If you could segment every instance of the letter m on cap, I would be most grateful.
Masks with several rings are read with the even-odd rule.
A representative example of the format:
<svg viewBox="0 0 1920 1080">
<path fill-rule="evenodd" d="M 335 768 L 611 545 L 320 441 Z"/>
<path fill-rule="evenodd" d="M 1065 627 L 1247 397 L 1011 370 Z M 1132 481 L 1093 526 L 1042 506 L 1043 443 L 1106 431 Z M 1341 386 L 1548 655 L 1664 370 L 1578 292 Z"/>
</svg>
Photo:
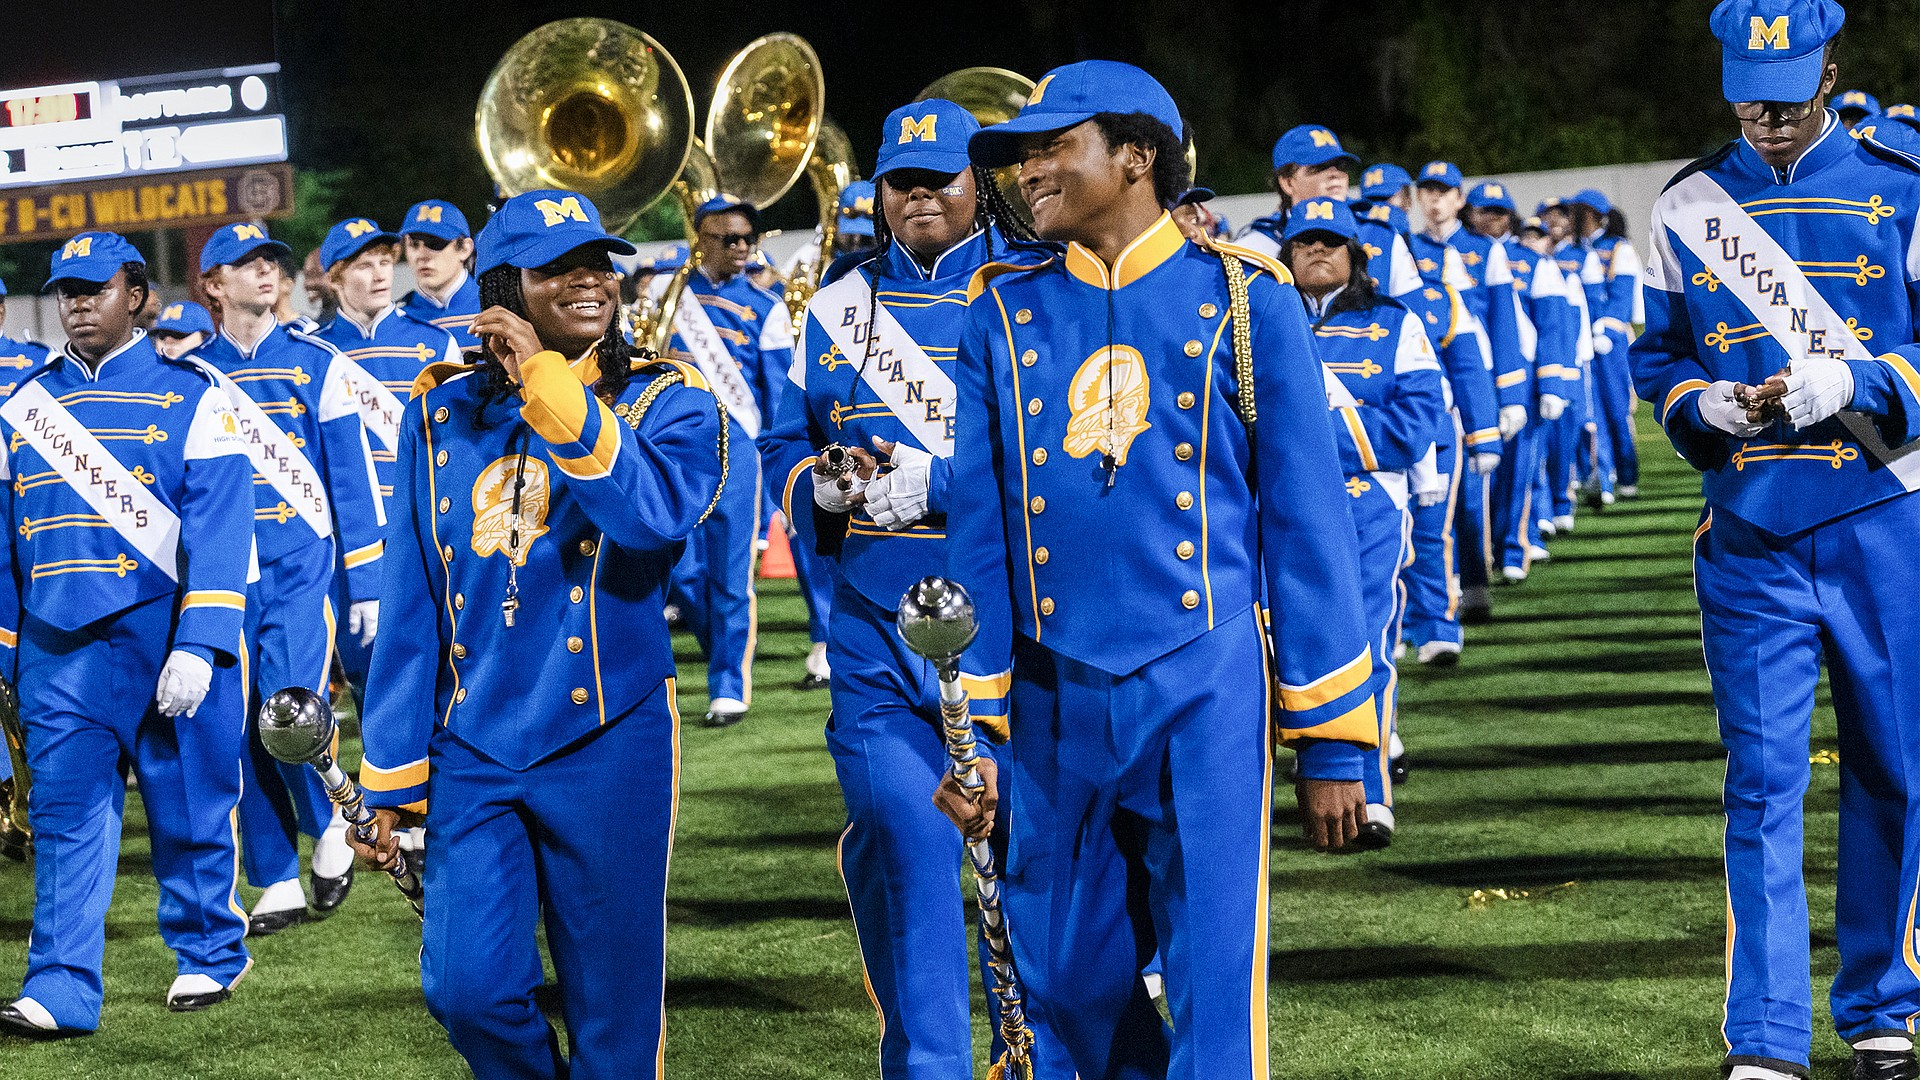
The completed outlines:
<svg viewBox="0 0 1920 1080">
<path fill-rule="evenodd" d="M 1338 146 L 1337 137 L 1330 131 L 1323 129 L 1314 129 L 1309 132 L 1314 147 Z"/>
<path fill-rule="evenodd" d="M 363 219 L 348 222 L 344 228 L 351 238 L 357 238 L 373 231 L 376 227 L 370 222 Z"/>
<path fill-rule="evenodd" d="M 1783 51 L 1789 49 L 1789 15 L 1782 14 L 1768 22 L 1758 15 L 1750 17 L 1750 36 L 1748 46 L 1749 51 L 1759 51 L 1771 46 L 1774 50 Z"/>
<path fill-rule="evenodd" d="M 570 196 L 558 201 L 547 199 L 537 200 L 534 205 L 542 213 L 545 226 L 550 228 L 570 219 L 583 223 L 589 223 L 577 197 Z"/>
<path fill-rule="evenodd" d="M 438 223 L 442 222 L 442 214 L 443 208 L 439 206 L 421 206 L 416 215 L 416 221 L 428 221 Z"/>
<path fill-rule="evenodd" d="M 898 145 L 916 141 L 937 141 L 936 126 L 938 114 L 931 113 L 917 119 L 912 116 L 902 117 Z"/>
<path fill-rule="evenodd" d="M 1305 216 L 1305 220 L 1333 220 L 1333 203 L 1329 201 L 1320 201 L 1307 204 Z"/>
<path fill-rule="evenodd" d="M 236 240 L 266 240 L 266 234 L 261 226 L 253 224 L 240 224 L 233 227 L 233 234 Z"/>
<path fill-rule="evenodd" d="M 81 237 L 70 240 L 66 243 L 62 251 L 61 258 L 63 260 L 79 257 L 91 257 L 91 237 Z"/>
<path fill-rule="evenodd" d="M 1032 92 L 1026 102 L 1028 106 L 1034 105 L 1041 102 L 1048 86 L 1053 79 L 1054 75 L 1050 74 L 1041 79 Z"/>
</svg>

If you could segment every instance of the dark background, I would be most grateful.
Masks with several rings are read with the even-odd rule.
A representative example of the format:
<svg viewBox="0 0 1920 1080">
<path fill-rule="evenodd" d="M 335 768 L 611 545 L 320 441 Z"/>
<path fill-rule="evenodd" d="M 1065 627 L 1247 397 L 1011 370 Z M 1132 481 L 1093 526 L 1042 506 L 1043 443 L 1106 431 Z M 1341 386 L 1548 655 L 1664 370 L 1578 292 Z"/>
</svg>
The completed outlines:
<svg viewBox="0 0 1920 1080">
<path fill-rule="evenodd" d="M 554 18 L 591 14 L 626 21 L 658 39 L 683 67 L 702 115 L 719 73 L 735 51 L 759 34 L 783 29 L 806 36 L 823 58 L 830 113 L 849 133 L 868 172 L 881 118 L 935 78 L 959 67 L 990 63 L 1037 77 L 1056 65 L 1094 56 L 1137 62 L 1162 79 L 1182 106 L 1199 146 L 1200 180 L 1227 194 L 1264 189 L 1272 140 L 1287 127 L 1307 121 L 1329 124 L 1365 161 L 1392 160 L 1410 167 L 1445 155 L 1469 173 L 1556 168 L 1698 155 L 1731 137 L 1734 125 L 1718 93 L 1719 53 L 1707 29 L 1707 0 L 1639 0 L 1599 4 L 1569 0 L 1308 0 L 1294 4 L 1231 0 L 976 0 L 954 3 L 729 0 L 671 3 L 450 0 L 241 0 L 153 4 L 98 0 L 74 7 L 75 18 L 8 19 L 0 82 L 10 86 L 279 59 L 303 209 L 276 229 L 299 249 L 315 244 L 328 222 L 353 213 L 392 223 L 420 197 L 445 196 L 479 219 L 492 190 L 474 143 L 473 108 L 490 69 L 517 37 Z M 1839 54 L 1842 88 L 1860 86 L 1888 103 L 1920 97 L 1920 14 L 1912 0 L 1852 0 Z M 770 225 L 796 227 L 813 221 L 812 196 L 802 183 L 770 215 Z M 678 234 L 675 220 L 656 213 L 635 229 L 661 236 Z M 0 248 L 0 272 L 23 252 Z"/>
</svg>

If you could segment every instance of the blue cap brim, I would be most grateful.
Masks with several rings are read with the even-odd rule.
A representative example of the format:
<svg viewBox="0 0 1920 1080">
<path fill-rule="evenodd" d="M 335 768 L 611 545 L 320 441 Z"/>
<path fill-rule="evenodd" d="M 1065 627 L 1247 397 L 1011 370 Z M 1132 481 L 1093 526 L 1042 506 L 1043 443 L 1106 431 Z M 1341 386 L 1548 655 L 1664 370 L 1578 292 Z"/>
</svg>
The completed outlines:
<svg viewBox="0 0 1920 1080">
<path fill-rule="evenodd" d="M 864 216 L 852 218 L 842 218 L 836 227 L 839 235 L 850 236 L 873 237 L 875 233 L 872 219 Z"/>
<path fill-rule="evenodd" d="M 368 247 L 381 242 L 397 245 L 402 243 L 401 237 L 394 233 L 379 231 L 367 235 L 345 252 L 337 255 L 322 270 L 329 270 L 334 266 L 354 258 Z"/>
<path fill-rule="evenodd" d="M 999 168 L 1019 163 L 1019 136 L 1035 133 L 1057 131 L 1077 126 L 1098 115 L 1093 112 L 1037 112 L 1018 115 L 1004 123 L 985 128 L 973 134 L 969 140 L 969 157 L 973 162 L 988 168 Z"/>
<path fill-rule="evenodd" d="M 476 274 L 482 274 L 500 265 L 510 265 L 524 269 L 537 268 L 546 265 L 579 248 L 594 246 L 603 248 L 611 253 L 630 255 L 636 254 L 637 250 L 633 245 L 621 238 L 604 234 L 582 238 L 576 232 L 571 235 L 557 233 L 541 237 L 538 241 L 498 257 L 487 263 L 476 267 Z"/>
<path fill-rule="evenodd" d="M 291 254 L 291 247 L 286 243 L 276 240 L 267 240 L 250 247 L 235 259 L 217 265 L 241 265 L 255 258 L 263 251 L 270 251 L 280 254 Z"/>
<path fill-rule="evenodd" d="M 1331 152 L 1317 158 L 1298 160 L 1289 163 L 1303 167 L 1320 167 L 1336 161 L 1345 161 L 1350 168 L 1359 169 L 1361 162 L 1355 155 L 1341 150 L 1323 147 L 1322 150 L 1331 150 Z"/>
<path fill-rule="evenodd" d="M 58 272 L 46 281 L 43 292 L 51 291 L 54 286 L 63 280 L 73 280 L 99 284 L 108 281 L 123 268 L 119 262 L 109 265 L 82 265 Z"/>
<path fill-rule="evenodd" d="M 753 203 L 742 201 L 708 209 L 703 207 L 695 213 L 693 224 L 696 229 L 705 218 L 721 213 L 739 213 L 746 216 L 752 229 L 758 231 L 760 227 L 760 215 L 758 209 Z"/>
<path fill-rule="evenodd" d="M 1321 234 L 1335 237 L 1344 243 L 1358 238 L 1356 233 L 1350 235 L 1337 230 L 1328 228 L 1321 224 L 1317 224 L 1294 231 L 1289 231 L 1283 234 L 1283 243 L 1300 237 Z"/>
<path fill-rule="evenodd" d="M 1768 101 L 1795 103 L 1811 100 L 1819 91 L 1825 68 L 1825 49 L 1818 49 L 1796 59 L 1761 62 L 1747 61 L 1738 52 L 1723 49 L 1723 96 L 1727 102 Z"/>
<path fill-rule="evenodd" d="M 919 169 L 947 175 L 957 174 L 970 168 L 971 160 L 968 154 L 957 151 L 930 149 L 908 150 L 891 156 L 872 178 L 876 183 L 884 176 L 894 171 L 905 169 Z"/>
<path fill-rule="evenodd" d="M 452 224 L 428 221 L 401 230 L 402 235 L 420 234 L 432 236 L 449 241 L 466 238 L 470 235 Z"/>
</svg>

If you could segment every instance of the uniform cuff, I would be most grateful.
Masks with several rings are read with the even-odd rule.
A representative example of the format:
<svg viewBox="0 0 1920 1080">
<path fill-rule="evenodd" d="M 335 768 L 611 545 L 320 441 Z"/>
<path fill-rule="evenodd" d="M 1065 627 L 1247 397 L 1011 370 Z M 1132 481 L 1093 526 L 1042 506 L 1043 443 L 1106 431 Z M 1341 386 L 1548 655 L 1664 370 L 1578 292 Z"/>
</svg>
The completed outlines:
<svg viewBox="0 0 1920 1080">
<path fill-rule="evenodd" d="M 1367 755 L 1365 750 L 1353 743 L 1338 740 L 1302 739 L 1290 744 L 1296 754 L 1298 779 L 1343 782 L 1361 781 Z"/>
</svg>

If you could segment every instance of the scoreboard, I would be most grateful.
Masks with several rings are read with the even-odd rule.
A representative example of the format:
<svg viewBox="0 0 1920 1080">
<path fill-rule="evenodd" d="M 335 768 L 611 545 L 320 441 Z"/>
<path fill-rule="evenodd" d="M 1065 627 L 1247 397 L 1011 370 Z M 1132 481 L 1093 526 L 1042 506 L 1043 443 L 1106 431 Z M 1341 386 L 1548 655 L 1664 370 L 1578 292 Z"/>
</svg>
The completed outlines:
<svg viewBox="0 0 1920 1080">
<path fill-rule="evenodd" d="M 281 101 L 277 63 L 242 67 L 0 90 L 0 190 L 101 180 L 142 178 L 161 174 L 286 161 L 287 127 Z"/>
</svg>

